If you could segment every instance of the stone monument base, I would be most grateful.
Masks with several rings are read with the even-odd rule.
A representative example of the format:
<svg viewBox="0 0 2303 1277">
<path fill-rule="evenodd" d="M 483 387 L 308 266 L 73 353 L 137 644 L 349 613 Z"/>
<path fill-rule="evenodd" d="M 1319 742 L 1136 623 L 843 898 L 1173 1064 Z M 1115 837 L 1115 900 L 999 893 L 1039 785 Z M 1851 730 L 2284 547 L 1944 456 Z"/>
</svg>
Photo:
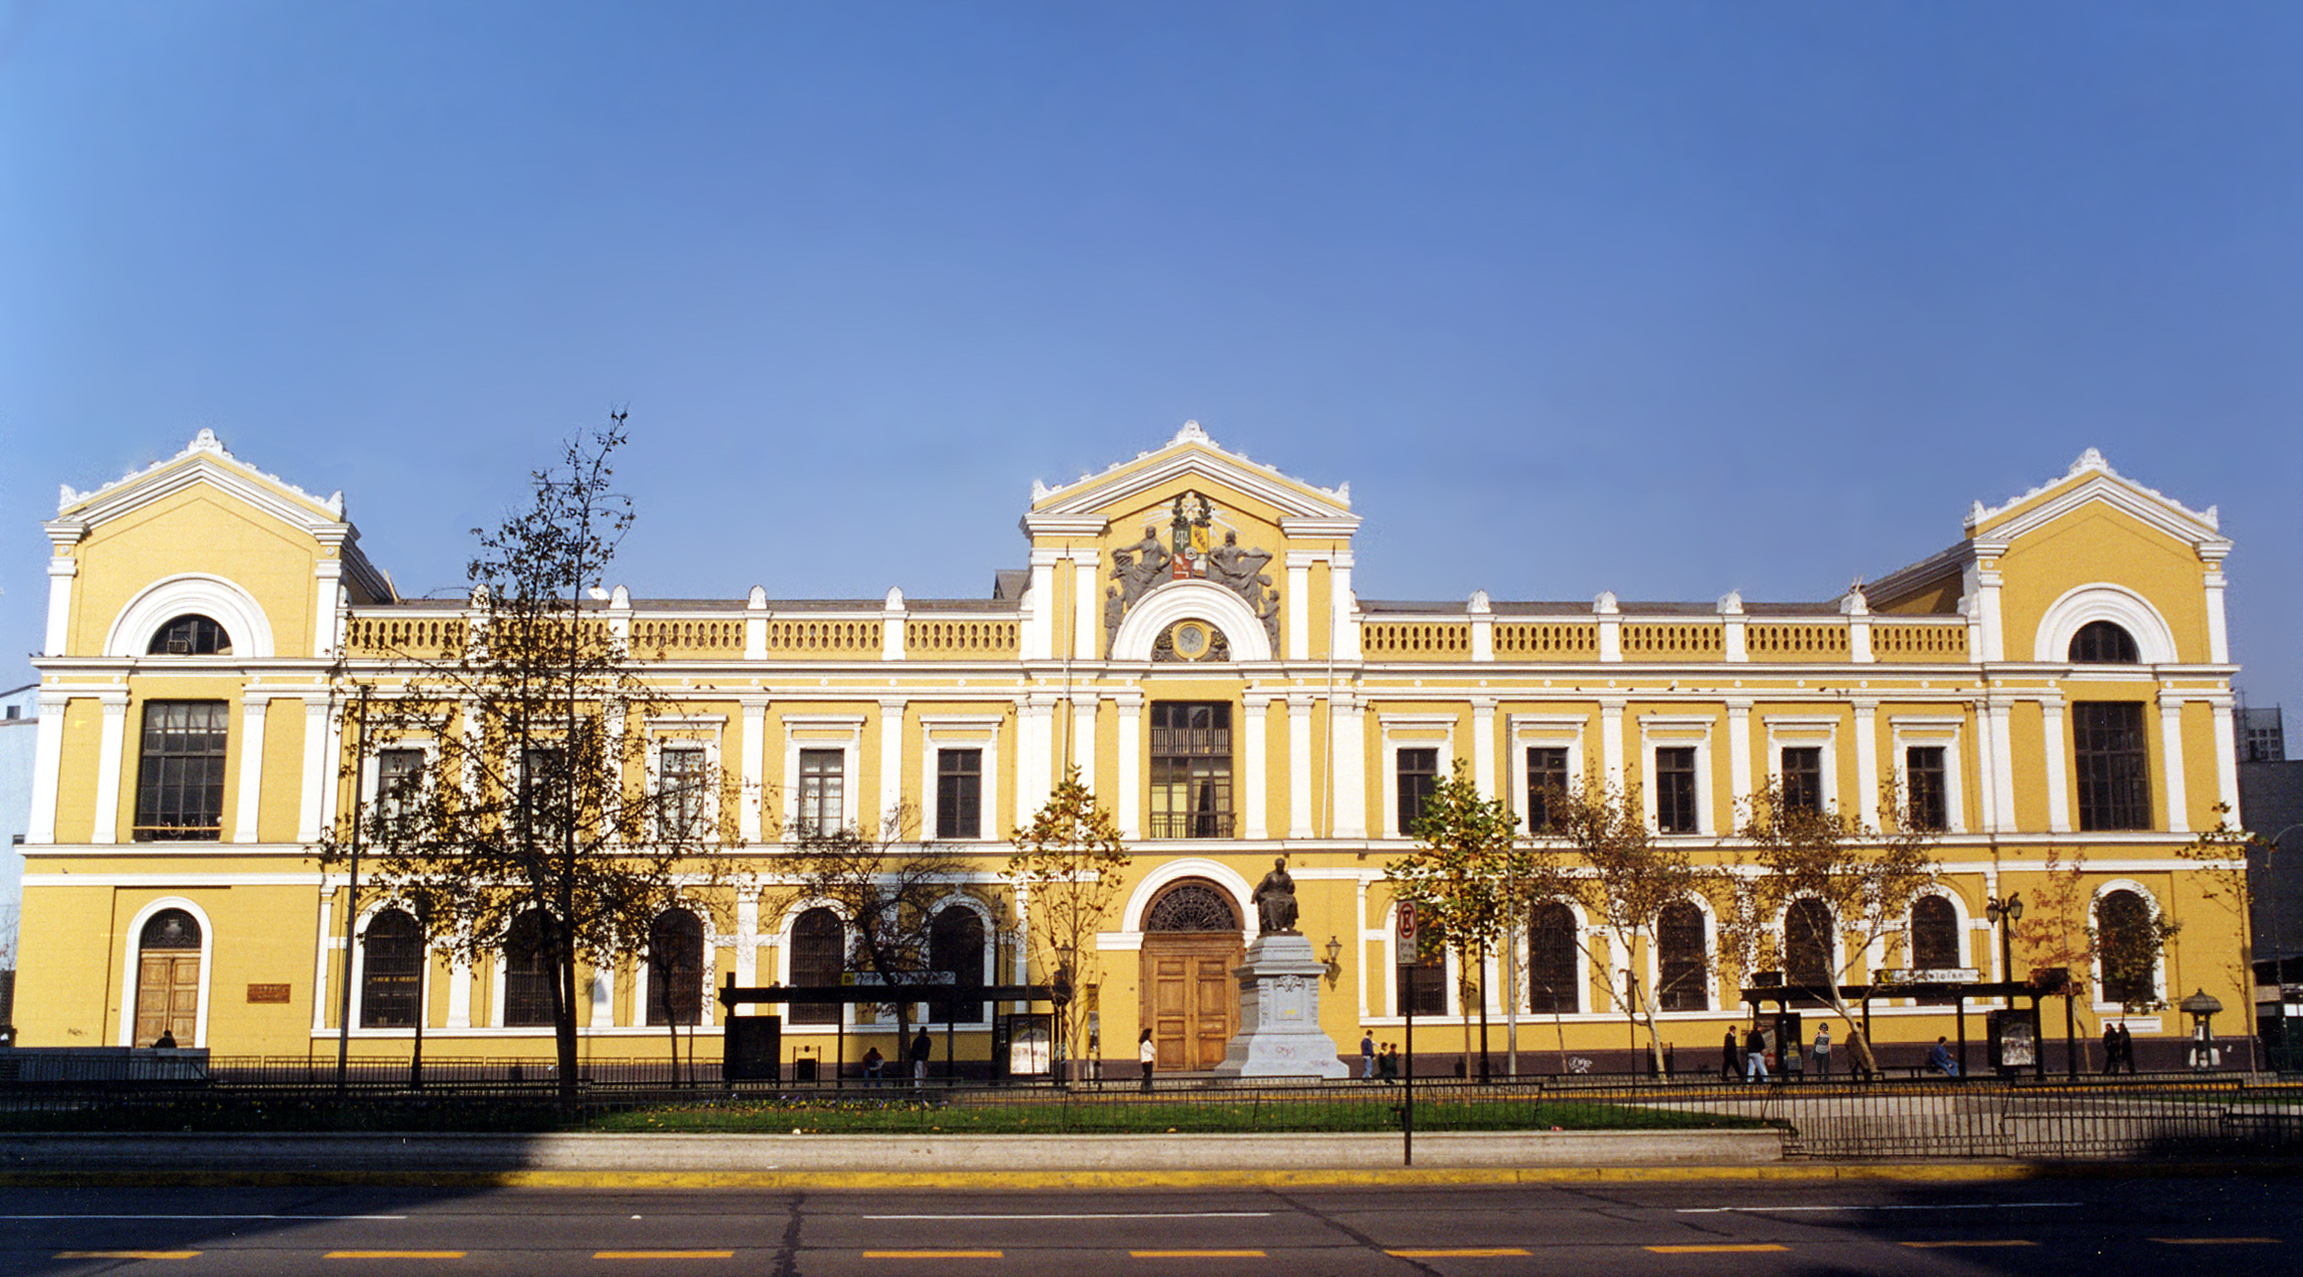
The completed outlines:
<svg viewBox="0 0 2303 1277">
<path fill-rule="evenodd" d="M 1320 1026 L 1317 989 L 1327 967 L 1315 957 L 1309 940 L 1298 932 L 1260 934 L 1248 948 L 1242 965 L 1234 969 L 1240 985 L 1241 1030 L 1228 1042 L 1225 1057 L 1213 1071 L 1218 1077 L 1316 1077 L 1338 1079 L 1349 1077 L 1349 1070 Z"/>
</svg>

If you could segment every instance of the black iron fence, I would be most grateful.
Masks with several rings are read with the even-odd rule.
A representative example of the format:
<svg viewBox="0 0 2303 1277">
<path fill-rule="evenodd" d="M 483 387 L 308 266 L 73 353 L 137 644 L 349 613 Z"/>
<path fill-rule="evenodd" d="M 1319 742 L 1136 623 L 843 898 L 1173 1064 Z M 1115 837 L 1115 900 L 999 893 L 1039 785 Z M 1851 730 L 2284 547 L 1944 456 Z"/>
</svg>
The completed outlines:
<svg viewBox="0 0 2303 1277">
<path fill-rule="evenodd" d="M 2244 1074 L 2167 1074 L 2128 1077 L 1838 1080 L 1747 1085 L 1710 1079 L 1562 1075 L 1476 1080 L 1418 1079 L 1414 1123 L 1418 1131 L 1534 1130 L 1764 1124 L 1781 1132 L 1787 1156 L 1819 1158 L 2144 1158 L 2216 1152 L 2303 1154 L 2303 1087 Z M 1000 1133 L 1389 1131 L 1403 1123 L 1403 1088 L 1379 1083 L 1161 1077 L 1148 1094 L 1133 1081 L 991 1086 L 967 1079 L 722 1083 L 717 1060 L 601 1062 L 582 1066 L 575 1089 L 580 1109 L 591 1115 L 670 1104 L 785 1114 L 768 1124 L 777 1130 Z M 559 1077 L 534 1059 L 461 1059 L 428 1065 L 412 1080 L 407 1061 L 352 1060 L 340 1088 L 333 1060 L 213 1056 L 199 1077 L 0 1081 L 0 1113 L 43 1113 L 47 1125 L 102 1108 L 113 1125 L 124 1110 L 183 1103 L 188 1095 L 216 1109 L 351 1101 L 387 1111 L 422 1108 L 432 1126 L 462 1106 L 535 1111 L 536 1130 L 558 1123 Z"/>
</svg>

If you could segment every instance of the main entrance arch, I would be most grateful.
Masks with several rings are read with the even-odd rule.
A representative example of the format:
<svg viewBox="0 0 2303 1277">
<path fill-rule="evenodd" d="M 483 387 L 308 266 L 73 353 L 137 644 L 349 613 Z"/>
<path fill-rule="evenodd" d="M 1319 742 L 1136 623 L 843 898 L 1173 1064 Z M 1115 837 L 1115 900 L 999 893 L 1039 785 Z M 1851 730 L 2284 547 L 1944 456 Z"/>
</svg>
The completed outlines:
<svg viewBox="0 0 2303 1277">
<path fill-rule="evenodd" d="M 1238 991 L 1233 969 L 1244 959 L 1244 928 L 1229 891 L 1207 879 L 1187 878 L 1168 885 L 1145 911 L 1139 977 L 1141 1023 L 1152 1029 L 1159 1071 L 1207 1071 L 1223 1061 L 1227 1043 L 1239 1028 Z"/>
</svg>

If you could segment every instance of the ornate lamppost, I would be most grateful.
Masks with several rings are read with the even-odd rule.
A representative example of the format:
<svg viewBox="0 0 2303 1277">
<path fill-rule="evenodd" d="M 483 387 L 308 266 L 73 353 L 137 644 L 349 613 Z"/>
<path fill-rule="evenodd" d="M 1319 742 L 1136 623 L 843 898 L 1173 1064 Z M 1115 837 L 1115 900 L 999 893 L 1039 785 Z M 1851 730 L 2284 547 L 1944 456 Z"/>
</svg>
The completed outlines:
<svg viewBox="0 0 2303 1277">
<path fill-rule="evenodd" d="M 2011 924 L 2022 917 L 2024 909 L 2019 893 L 2011 892 L 2005 898 L 1994 897 L 1987 899 L 1986 912 L 1987 920 L 1999 927 L 2003 980 L 2012 983 L 2014 979 L 2011 955 Z"/>
</svg>

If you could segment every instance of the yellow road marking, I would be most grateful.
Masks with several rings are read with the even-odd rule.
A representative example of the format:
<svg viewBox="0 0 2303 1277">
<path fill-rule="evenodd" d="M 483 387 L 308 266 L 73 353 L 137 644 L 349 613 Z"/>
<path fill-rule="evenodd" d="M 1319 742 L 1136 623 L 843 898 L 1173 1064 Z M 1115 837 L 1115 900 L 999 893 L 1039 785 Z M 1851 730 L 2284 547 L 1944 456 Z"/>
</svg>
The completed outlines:
<svg viewBox="0 0 2303 1277">
<path fill-rule="evenodd" d="M 865 1251 L 861 1253 L 864 1259 L 998 1259 L 1004 1257 L 1004 1252 L 999 1250 L 907 1250 L 903 1251 Z"/>
<path fill-rule="evenodd" d="M 602 1260 L 615 1259 L 727 1259 L 733 1257 L 733 1250 L 657 1250 L 653 1251 L 601 1251 L 594 1254 L 593 1258 Z"/>
<path fill-rule="evenodd" d="M 1386 1254 L 1400 1258 L 1485 1257 L 1527 1257 L 1531 1252 L 1521 1248 L 1498 1248 L 1414 1249 L 1386 1250 Z"/>
<path fill-rule="evenodd" d="M 2280 1239 L 2265 1237 L 2220 1237 L 2174 1238 L 2155 1237 L 2148 1239 L 2159 1244 L 2178 1245 L 2234 1245 L 2257 1244 L 2281 1244 Z"/>
<path fill-rule="evenodd" d="M 1238 1250 L 1130 1250 L 1130 1256 L 1136 1258 L 1267 1258 L 1266 1251 L 1252 1249 Z"/>
<path fill-rule="evenodd" d="M 331 1259 L 460 1259 L 466 1257 L 465 1251 L 343 1250 L 325 1252 L 322 1258 Z"/>
<path fill-rule="evenodd" d="M 174 1251 L 105 1250 L 101 1251 L 69 1251 L 57 1253 L 53 1258 L 60 1259 L 187 1259 L 197 1257 L 201 1252 L 192 1250 Z"/>
<path fill-rule="evenodd" d="M 1661 1254 L 1738 1253 L 1778 1252 L 1787 1250 L 1785 1246 L 1774 1244 L 1699 1244 L 1695 1245 L 1654 1245 L 1643 1247 L 1648 1251 Z"/>
<path fill-rule="evenodd" d="M 1952 1240 L 1930 1241 L 1908 1241 L 1899 1244 L 1911 1248 L 1980 1248 L 2003 1247 L 2027 1247 L 2036 1246 L 2037 1242 L 2017 1239 L 1997 1240 Z"/>
</svg>

